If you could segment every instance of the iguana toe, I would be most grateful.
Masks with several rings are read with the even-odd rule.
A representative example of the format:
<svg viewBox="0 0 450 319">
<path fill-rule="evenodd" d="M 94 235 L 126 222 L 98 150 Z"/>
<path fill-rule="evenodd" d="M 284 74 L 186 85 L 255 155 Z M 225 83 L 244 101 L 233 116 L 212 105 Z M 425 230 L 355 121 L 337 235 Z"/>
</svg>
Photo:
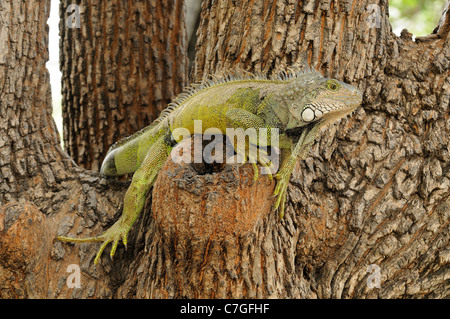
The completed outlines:
<svg viewBox="0 0 450 319">
<path fill-rule="evenodd" d="M 99 249 L 97 254 L 94 260 L 94 264 L 97 264 L 104 250 L 109 243 L 113 242 L 112 248 L 110 254 L 111 260 L 115 254 L 119 241 L 122 240 L 123 244 L 127 247 L 127 234 L 130 228 L 120 218 L 117 222 L 101 235 L 96 237 L 80 238 L 75 238 L 60 236 L 56 237 L 60 241 L 69 242 L 86 243 L 99 242 L 103 242 Z"/>
</svg>

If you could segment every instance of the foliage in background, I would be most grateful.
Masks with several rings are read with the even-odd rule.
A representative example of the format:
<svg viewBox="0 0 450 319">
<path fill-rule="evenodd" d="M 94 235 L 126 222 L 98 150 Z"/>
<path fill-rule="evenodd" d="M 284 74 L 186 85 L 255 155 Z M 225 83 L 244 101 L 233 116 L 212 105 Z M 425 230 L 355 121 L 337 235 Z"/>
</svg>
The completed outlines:
<svg viewBox="0 0 450 319">
<path fill-rule="evenodd" d="M 445 4 L 445 0 L 389 0 L 390 14 L 390 20 L 394 33 L 400 34 L 401 30 L 405 28 L 416 36 L 422 36 L 430 34 L 437 25 Z"/>
</svg>

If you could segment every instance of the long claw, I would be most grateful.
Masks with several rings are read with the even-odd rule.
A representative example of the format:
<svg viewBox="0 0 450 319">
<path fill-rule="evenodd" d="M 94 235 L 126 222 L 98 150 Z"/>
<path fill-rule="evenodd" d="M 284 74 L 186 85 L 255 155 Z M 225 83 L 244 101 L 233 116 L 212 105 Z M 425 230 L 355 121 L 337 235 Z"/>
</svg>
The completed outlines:
<svg viewBox="0 0 450 319">
<path fill-rule="evenodd" d="M 286 196 L 284 196 L 281 201 L 281 206 L 279 210 L 279 218 L 282 219 L 283 219 L 284 215 L 285 208 Z"/>
<path fill-rule="evenodd" d="M 110 255 L 112 261 L 113 257 L 115 254 L 119 241 L 119 237 L 118 237 L 114 240 L 112 248 L 110 252 Z"/>
<path fill-rule="evenodd" d="M 275 198 L 279 193 L 281 188 L 281 184 L 279 181 L 276 186 L 273 194 Z"/>
<path fill-rule="evenodd" d="M 256 164 L 256 163 L 253 162 L 252 165 L 254 174 L 253 179 L 255 182 L 258 179 L 259 175 L 258 168 Z"/>
<path fill-rule="evenodd" d="M 280 196 L 278 196 L 274 205 L 274 210 L 277 210 L 280 204 L 280 202 L 282 197 Z"/>
<path fill-rule="evenodd" d="M 266 175 L 268 176 L 269 180 L 272 180 L 273 178 L 272 171 L 273 167 L 274 167 L 272 162 L 257 161 L 259 162 L 259 163 L 262 167 L 261 172 Z"/>
<path fill-rule="evenodd" d="M 272 162 L 270 162 L 270 164 L 266 166 L 267 174 L 270 180 L 273 180 L 274 178 L 272 172 L 274 168 L 274 166 Z"/>
<path fill-rule="evenodd" d="M 126 233 L 122 235 L 122 241 L 125 247 L 125 251 L 127 248 L 127 235 Z"/>
<path fill-rule="evenodd" d="M 101 246 L 94 260 L 94 264 L 98 264 L 98 260 L 99 261 L 102 254 L 107 245 L 112 241 L 110 240 L 106 240 Z"/>
<path fill-rule="evenodd" d="M 273 207 L 272 211 L 275 212 L 278 210 L 278 214 L 280 219 L 283 219 L 284 215 L 286 198 L 286 197 L 285 193 L 284 196 L 279 196 L 276 201 Z"/>
<path fill-rule="evenodd" d="M 58 241 L 69 242 L 85 243 L 100 242 L 104 240 L 103 236 L 90 237 L 86 238 L 75 238 L 60 236 L 57 237 Z"/>
<path fill-rule="evenodd" d="M 277 182 L 273 195 L 276 199 L 274 204 L 273 207 L 273 211 L 277 211 L 278 210 L 279 217 L 281 220 L 284 216 L 285 207 L 287 192 L 287 188 L 289 184 L 289 182 L 290 174 L 286 174 L 282 172 L 280 172 L 275 175 L 275 180 L 276 178 Z"/>
</svg>

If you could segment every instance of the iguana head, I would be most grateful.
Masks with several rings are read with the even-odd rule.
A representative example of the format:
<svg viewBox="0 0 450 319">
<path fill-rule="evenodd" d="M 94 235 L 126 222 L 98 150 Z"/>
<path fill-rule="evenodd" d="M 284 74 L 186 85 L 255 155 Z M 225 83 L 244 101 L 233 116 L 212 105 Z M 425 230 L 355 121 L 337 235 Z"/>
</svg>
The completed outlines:
<svg viewBox="0 0 450 319">
<path fill-rule="evenodd" d="M 322 77 L 318 74 L 314 74 L 309 77 L 302 77 L 291 79 L 289 85 L 280 94 L 285 102 L 290 114 L 288 118 L 286 129 L 292 129 L 302 127 L 311 123 L 318 123 L 321 127 L 329 123 L 343 117 L 352 112 L 362 103 L 362 94 L 357 88 L 337 80 Z"/>
</svg>

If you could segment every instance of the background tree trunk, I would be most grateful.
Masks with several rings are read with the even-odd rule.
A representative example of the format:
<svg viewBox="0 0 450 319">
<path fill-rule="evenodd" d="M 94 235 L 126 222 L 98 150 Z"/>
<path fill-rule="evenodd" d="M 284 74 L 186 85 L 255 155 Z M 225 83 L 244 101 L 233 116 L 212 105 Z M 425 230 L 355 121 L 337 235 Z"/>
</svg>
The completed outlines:
<svg viewBox="0 0 450 319">
<path fill-rule="evenodd" d="M 116 141 L 137 131 L 150 124 L 176 95 L 182 91 L 188 82 L 187 38 L 184 20 L 184 0 L 156 1 L 113 1 L 63 0 L 60 4 L 60 15 L 62 19 L 60 24 L 61 46 L 60 62 L 62 73 L 62 100 L 65 149 L 77 164 L 85 168 L 98 171 L 109 147 Z M 69 6 L 75 4 L 79 7 L 79 28 L 67 26 L 66 21 L 71 21 L 78 13 Z"/>
<path fill-rule="evenodd" d="M 49 1 L 11 1 L 10 7 L 0 6 L 0 266 L 0 297 L 89 298 L 156 298 L 226 298 L 230 297 L 293 298 L 449 298 L 449 259 L 450 172 L 449 168 L 450 14 L 446 11 L 433 35 L 413 41 L 405 30 L 400 38 L 391 33 L 385 1 L 375 2 L 378 9 L 370 10 L 368 1 L 250 1 L 204 0 L 192 76 L 196 81 L 205 75 L 236 67 L 269 73 L 304 60 L 325 74 L 358 86 L 364 93 L 364 102 L 354 115 L 322 131 L 307 159 L 299 163 L 292 176 L 285 219 L 280 222 L 269 210 L 271 202 L 260 200 L 261 205 L 249 210 L 251 201 L 268 198 L 274 187 L 263 178 L 253 185 L 247 183 L 252 168 L 225 167 L 221 173 L 197 175 L 190 165 L 179 166 L 168 161 L 159 175 L 146 209 L 131 231 L 127 252 L 120 246 L 112 263 L 106 253 L 97 267 L 92 264 L 98 245 L 63 244 L 52 240 L 58 235 L 73 235 L 81 237 L 98 234 L 118 218 L 126 185 L 81 169 L 61 150 L 51 114 L 50 92 L 45 62 L 48 58 L 46 21 L 49 13 Z M 66 283 L 69 264 L 79 265 L 82 273 L 80 288 L 70 288 Z"/>
</svg>

